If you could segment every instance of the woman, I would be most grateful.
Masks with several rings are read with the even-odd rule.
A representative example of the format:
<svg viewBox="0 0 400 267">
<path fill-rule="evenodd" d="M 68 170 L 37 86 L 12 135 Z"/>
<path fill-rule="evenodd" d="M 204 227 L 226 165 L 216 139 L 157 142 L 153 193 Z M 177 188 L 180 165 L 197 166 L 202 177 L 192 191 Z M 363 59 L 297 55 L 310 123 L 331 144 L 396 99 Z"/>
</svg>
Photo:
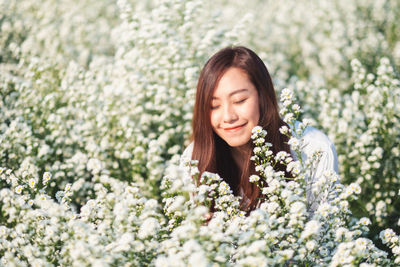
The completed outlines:
<svg viewBox="0 0 400 267">
<path fill-rule="evenodd" d="M 256 174 L 255 167 L 250 158 L 254 147 L 251 140 L 251 130 L 258 125 L 262 126 L 268 133 L 266 141 L 273 144 L 272 149 L 274 154 L 280 151 L 291 153 L 287 137 L 279 132 L 279 128 L 285 124 L 280 117 L 275 92 L 271 78 L 266 67 L 260 58 L 250 49 L 243 47 L 229 47 L 219 51 L 209 59 L 202 70 L 198 81 L 192 125 L 193 131 L 192 142 L 183 153 L 182 160 L 189 159 L 198 160 L 198 167 L 200 174 L 206 171 L 217 173 L 229 184 L 234 194 L 242 196 L 241 209 L 247 211 L 255 209 L 259 203 L 261 192 L 255 184 L 249 182 L 250 175 Z M 309 126 L 304 134 L 304 141 L 306 145 L 302 151 L 303 157 L 311 156 L 317 149 L 322 150 L 322 156 L 315 173 L 316 177 L 321 176 L 325 170 L 332 170 L 337 172 L 337 156 L 333 145 L 323 133 Z M 285 166 L 276 166 L 277 170 L 285 171 Z M 309 191 L 307 197 L 313 197 Z"/>
</svg>

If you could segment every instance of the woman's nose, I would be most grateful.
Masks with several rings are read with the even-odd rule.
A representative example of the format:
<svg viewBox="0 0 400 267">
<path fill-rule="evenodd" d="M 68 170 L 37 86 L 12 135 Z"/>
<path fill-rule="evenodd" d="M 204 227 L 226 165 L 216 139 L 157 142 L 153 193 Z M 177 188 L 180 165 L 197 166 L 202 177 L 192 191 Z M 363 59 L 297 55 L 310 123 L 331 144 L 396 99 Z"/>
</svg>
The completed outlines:
<svg viewBox="0 0 400 267">
<path fill-rule="evenodd" d="M 223 119 L 225 123 L 231 123 L 237 120 L 238 118 L 238 117 L 232 105 L 225 105 L 224 109 L 223 110 Z"/>
</svg>

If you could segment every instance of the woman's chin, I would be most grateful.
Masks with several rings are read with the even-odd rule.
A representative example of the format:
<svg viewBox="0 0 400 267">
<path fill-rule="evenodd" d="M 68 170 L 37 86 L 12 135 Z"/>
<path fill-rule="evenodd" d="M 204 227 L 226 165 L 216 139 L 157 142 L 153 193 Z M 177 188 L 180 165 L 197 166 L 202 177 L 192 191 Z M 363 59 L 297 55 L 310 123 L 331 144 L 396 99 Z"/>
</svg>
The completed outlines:
<svg viewBox="0 0 400 267">
<path fill-rule="evenodd" d="M 241 147 L 248 144 L 249 140 L 225 140 L 227 144 L 231 147 L 236 148 Z"/>
</svg>

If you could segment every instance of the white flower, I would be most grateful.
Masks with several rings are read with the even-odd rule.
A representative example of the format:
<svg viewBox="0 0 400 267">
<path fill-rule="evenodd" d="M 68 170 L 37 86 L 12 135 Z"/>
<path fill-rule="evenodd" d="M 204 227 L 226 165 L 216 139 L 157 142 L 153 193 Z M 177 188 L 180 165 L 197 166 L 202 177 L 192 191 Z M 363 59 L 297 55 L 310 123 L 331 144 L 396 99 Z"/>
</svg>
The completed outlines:
<svg viewBox="0 0 400 267">
<path fill-rule="evenodd" d="M 252 175 L 249 177 L 249 181 L 252 183 L 256 182 L 260 180 L 260 177 L 257 175 Z"/>
<path fill-rule="evenodd" d="M 255 165 L 255 169 L 257 172 L 261 172 L 263 170 L 263 166 L 261 165 L 257 165 L 256 167 Z"/>
<path fill-rule="evenodd" d="M 311 251 L 314 250 L 317 245 L 317 243 L 313 240 L 311 240 L 307 242 L 306 245 L 307 250 Z"/>
<path fill-rule="evenodd" d="M 386 229 L 380 232 L 380 237 L 382 241 L 384 244 L 389 242 L 394 235 L 395 237 L 395 234 L 393 230 L 389 228 L 390 229 Z"/>
<path fill-rule="evenodd" d="M 264 129 L 260 126 L 255 126 L 252 130 L 251 132 L 254 134 L 260 134 L 263 130 Z"/>
<path fill-rule="evenodd" d="M 156 233 L 160 226 L 158 220 L 152 217 L 149 217 L 143 221 L 138 232 L 138 237 L 141 239 L 145 239 L 152 235 Z"/>
<path fill-rule="evenodd" d="M 277 158 L 275 159 L 279 161 L 281 160 L 285 160 L 285 158 L 289 156 L 287 152 L 283 151 L 281 151 L 277 153 L 275 158 Z"/>
<path fill-rule="evenodd" d="M 15 188 L 15 192 L 18 194 L 22 194 L 21 193 L 23 189 L 23 186 L 20 185 Z"/>
<path fill-rule="evenodd" d="M 305 127 L 310 126 L 314 123 L 313 122 L 311 119 L 305 118 L 304 120 L 303 118 L 303 123 Z"/>
<path fill-rule="evenodd" d="M 299 161 L 291 161 L 293 162 L 289 162 L 286 168 L 287 171 L 290 172 L 291 172 L 296 175 L 300 173 L 301 171 L 301 165 Z"/>
<path fill-rule="evenodd" d="M 259 139 L 258 137 L 255 141 L 255 143 L 259 145 L 264 143 L 265 141 L 265 139 L 261 137 Z"/>
<path fill-rule="evenodd" d="M 257 240 L 253 242 L 252 242 L 249 247 L 248 246 L 245 253 L 249 255 L 254 254 L 256 254 L 265 250 L 266 246 L 265 240 Z"/>
<path fill-rule="evenodd" d="M 273 192 L 279 189 L 281 186 L 280 182 L 276 179 L 274 179 L 269 181 L 268 182 L 268 186 L 267 188 L 271 191 L 269 192 Z"/>
<path fill-rule="evenodd" d="M 35 188 L 35 187 L 37 183 L 37 179 L 33 178 L 30 178 L 28 182 L 29 185 L 32 189 Z"/>
<path fill-rule="evenodd" d="M 369 218 L 364 217 L 362 218 L 361 218 L 359 222 L 360 222 L 361 225 L 363 225 L 367 226 L 371 224 L 371 222 Z"/>
<path fill-rule="evenodd" d="M 265 195 L 270 193 L 271 192 L 271 188 L 269 187 L 265 187 L 263 188 L 262 189 L 262 194 L 264 194 Z"/>
<path fill-rule="evenodd" d="M 358 248 L 358 249 L 363 250 L 365 249 L 368 243 L 368 240 L 365 238 L 357 238 L 359 239 L 355 240 L 355 243 Z"/>
<path fill-rule="evenodd" d="M 287 134 L 289 132 L 289 128 L 288 127 L 284 125 L 285 126 L 281 126 L 279 130 L 281 134 Z"/>
<path fill-rule="evenodd" d="M 206 256 L 205 255 L 203 251 L 197 251 L 193 253 L 190 253 L 189 259 L 188 264 L 189 262 L 189 266 L 193 266 L 204 267 L 208 266 L 209 263 Z"/>
<path fill-rule="evenodd" d="M 299 112 L 300 110 L 300 106 L 298 104 L 294 104 L 292 107 L 295 112 Z"/>
<path fill-rule="evenodd" d="M 392 252 L 396 255 L 400 255 L 400 246 L 396 246 L 392 248 Z"/>
<path fill-rule="evenodd" d="M 47 183 L 51 178 L 51 173 L 49 172 L 45 172 L 43 175 L 43 184 L 46 185 Z"/>
<path fill-rule="evenodd" d="M 270 212 L 268 213 L 274 213 L 277 209 L 278 211 L 279 205 L 277 202 L 268 202 L 270 203 L 266 203 L 265 206 L 266 211 Z"/>
<path fill-rule="evenodd" d="M 65 186 L 64 191 L 69 191 L 71 188 L 71 184 L 69 183 L 68 182 Z"/>
<path fill-rule="evenodd" d="M 259 147 L 255 147 L 253 150 L 253 151 L 255 154 L 259 154 L 261 152 L 261 148 Z"/>
<path fill-rule="evenodd" d="M 301 234 L 301 238 L 303 238 L 304 239 L 309 237 L 318 233 L 320 229 L 320 224 L 319 222 L 315 220 L 310 220 L 312 221 L 307 222 L 303 231 Z"/>
<path fill-rule="evenodd" d="M 293 113 L 288 113 L 284 116 L 283 121 L 290 124 L 291 123 L 294 121 L 295 117 Z"/>
<path fill-rule="evenodd" d="M 350 191 L 356 193 L 354 194 L 359 194 L 361 193 L 361 189 L 359 185 L 360 184 L 355 183 L 351 183 L 349 186 L 349 188 L 352 190 Z"/>
<path fill-rule="evenodd" d="M 293 257 L 294 251 L 295 250 L 290 249 L 287 249 L 277 252 L 280 253 L 283 257 L 287 259 L 291 259 Z"/>
<path fill-rule="evenodd" d="M 293 98 L 293 94 L 292 90 L 288 89 L 289 88 L 284 88 L 281 93 L 281 101 L 290 100 L 294 99 Z"/>
<path fill-rule="evenodd" d="M 102 165 L 101 161 L 95 158 L 91 158 L 87 163 L 87 169 L 93 173 L 94 174 L 99 174 L 102 169 Z"/>
<path fill-rule="evenodd" d="M 299 149 L 300 144 L 300 140 L 299 139 L 295 137 L 291 137 L 288 142 L 288 144 L 293 148 L 291 149 L 295 150 Z"/>
<path fill-rule="evenodd" d="M 25 178 L 29 175 L 29 172 L 25 170 L 22 172 L 22 177 Z"/>
<path fill-rule="evenodd" d="M 304 203 L 302 202 L 296 201 L 298 202 L 293 203 L 290 208 L 290 213 L 296 215 L 301 215 L 305 214 L 306 210 L 306 207 Z"/>
<path fill-rule="evenodd" d="M 224 195 L 230 192 L 230 188 L 228 184 L 227 183 L 223 181 L 224 182 L 221 182 L 218 188 L 219 193 L 223 195 Z"/>
<path fill-rule="evenodd" d="M 0 237 L 4 237 L 7 233 L 7 228 L 5 226 L 1 225 L 0 228 Z"/>
</svg>

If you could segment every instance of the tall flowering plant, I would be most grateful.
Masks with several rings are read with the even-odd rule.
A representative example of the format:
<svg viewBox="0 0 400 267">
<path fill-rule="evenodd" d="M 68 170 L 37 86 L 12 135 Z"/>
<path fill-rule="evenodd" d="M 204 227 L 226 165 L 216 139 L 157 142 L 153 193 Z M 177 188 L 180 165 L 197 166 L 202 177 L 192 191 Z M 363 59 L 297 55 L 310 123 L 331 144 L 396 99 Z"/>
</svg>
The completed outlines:
<svg viewBox="0 0 400 267">
<path fill-rule="evenodd" d="M 400 235 L 395 232 L 392 228 L 388 228 L 380 232 L 379 236 L 383 244 L 390 248 L 392 253 L 393 253 L 394 261 L 395 264 L 400 264 Z M 398 219 L 397 226 L 400 226 L 400 219 Z M 398 195 L 400 195 L 400 191 L 399 189 Z"/>
<path fill-rule="evenodd" d="M 340 171 L 343 176 L 343 183 L 357 183 L 364 193 L 358 200 L 351 203 L 354 213 L 359 216 L 368 216 L 372 222 L 371 236 L 376 237 L 380 231 L 387 227 L 391 227 L 398 231 L 396 224 L 400 213 L 395 207 L 399 205 L 399 199 L 395 197 L 397 192 L 400 188 L 399 178 L 400 160 L 400 152 L 398 144 L 400 129 L 400 109 L 398 103 L 400 99 L 400 82 L 395 69 L 388 58 L 381 58 L 375 72 L 368 73 L 367 68 L 355 59 L 351 61 L 353 87 L 350 92 L 343 94 L 339 91 L 322 89 L 316 92 L 321 104 L 318 119 L 322 126 L 335 143 L 337 147 Z"/>
<path fill-rule="evenodd" d="M 302 138 L 307 125 L 295 120 L 300 111 L 299 105 L 293 103 L 293 93 L 288 89 L 284 89 L 281 95 L 281 101 L 284 107 L 281 111 L 285 121 L 292 130 L 285 126 L 281 127 L 281 132 L 289 137 L 289 143 L 293 155 L 281 151 L 274 156 L 270 148 L 272 144 L 265 142 L 265 138 L 268 133 L 259 126 L 253 129 L 254 154 L 253 158 L 259 175 L 251 175 L 250 181 L 256 183 L 262 193 L 263 202 L 257 210 L 250 214 L 243 226 L 244 231 L 238 241 L 239 245 L 234 257 L 242 266 L 249 262 L 261 264 L 266 261 L 270 264 L 298 263 L 310 265 L 335 266 L 346 264 L 356 264 L 367 263 L 384 264 L 389 261 L 384 258 L 386 254 L 375 247 L 372 242 L 362 236 L 368 230 L 367 226 L 370 222 L 367 218 L 351 221 L 348 200 L 360 193 L 360 188 L 356 184 L 346 187 L 339 184 L 337 174 L 327 172 L 315 182 L 313 173 L 321 152 L 317 151 L 305 161 L 301 156 L 301 150 L 304 145 Z M 287 177 L 283 171 L 277 171 L 273 168 L 278 164 L 286 165 L 286 170 L 291 176 Z"/>
<path fill-rule="evenodd" d="M 227 183 L 217 174 L 206 172 L 202 174 L 199 180 L 199 184 L 195 183 L 199 175 L 196 161 L 181 161 L 181 166 L 172 165 L 167 169 L 167 173 L 162 182 L 164 209 L 165 214 L 169 218 L 167 226 L 167 233 L 160 245 L 159 255 L 155 261 L 155 266 L 186 266 L 190 265 L 207 266 L 214 264 L 222 266 L 230 266 L 232 253 L 235 247 L 235 234 L 239 230 L 238 225 L 244 213 L 240 211 L 238 197 L 234 196 Z M 212 207 L 213 213 L 210 213 Z"/>
</svg>

